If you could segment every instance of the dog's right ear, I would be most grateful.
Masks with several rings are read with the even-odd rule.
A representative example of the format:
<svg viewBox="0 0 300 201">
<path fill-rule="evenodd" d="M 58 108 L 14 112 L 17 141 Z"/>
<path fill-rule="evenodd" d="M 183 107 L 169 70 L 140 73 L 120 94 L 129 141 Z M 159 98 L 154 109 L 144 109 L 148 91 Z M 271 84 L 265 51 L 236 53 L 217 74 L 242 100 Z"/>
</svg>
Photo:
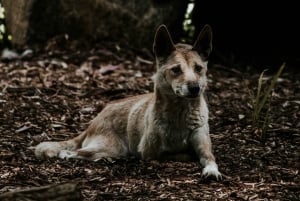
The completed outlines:
<svg viewBox="0 0 300 201">
<path fill-rule="evenodd" d="M 197 40 L 196 41 L 193 46 L 193 50 L 197 51 L 204 61 L 208 61 L 207 60 L 212 50 L 212 30 L 210 26 L 209 25 L 205 25 L 198 36 Z"/>
<path fill-rule="evenodd" d="M 155 36 L 153 46 L 153 51 L 157 59 L 164 59 L 168 57 L 175 49 L 175 47 L 172 39 L 166 26 L 164 25 L 160 25 L 157 30 Z"/>
</svg>

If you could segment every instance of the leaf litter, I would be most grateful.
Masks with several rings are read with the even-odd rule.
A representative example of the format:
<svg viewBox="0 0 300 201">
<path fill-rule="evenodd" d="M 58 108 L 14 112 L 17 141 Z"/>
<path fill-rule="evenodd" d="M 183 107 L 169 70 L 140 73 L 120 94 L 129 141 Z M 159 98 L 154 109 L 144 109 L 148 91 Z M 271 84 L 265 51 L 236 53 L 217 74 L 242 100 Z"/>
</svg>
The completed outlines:
<svg viewBox="0 0 300 201">
<path fill-rule="evenodd" d="M 210 110 L 210 126 L 213 148 L 220 170 L 223 174 L 223 181 L 205 180 L 201 178 L 201 165 L 197 162 L 167 162 L 145 161 L 135 158 L 105 159 L 95 162 L 56 159 L 40 160 L 36 159 L 31 147 L 44 140 L 64 140 L 75 136 L 86 128 L 90 122 L 104 107 L 109 101 L 151 92 L 153 87 L 152 77 L 154 73 L 153 59 L 145 54 L 110 44 L 102 44 L 90 49 L 77 51 L 48 46 L 46 51 L 38 51 L 29 58 L 0 61 L 0 193 L 26 188 L 67 182 L 79 184 L 84 200 L 249 200 L 300 200 L 300 178 L 299 174 L 300 148 L 300 84 L 299 75 L 285 70 L 275 89 L 276 96 L 272 98 L 270 120 L 268 127 L 268 135 L 265 141 L 261 141 L 260 132 L 252 126 L 251 118 L 252 112 L 249 90 L 255 87 L 261 72 L 242 72 L 218 65 L 213 65 L 209 68 L 207 96 Z"/>
</svg>

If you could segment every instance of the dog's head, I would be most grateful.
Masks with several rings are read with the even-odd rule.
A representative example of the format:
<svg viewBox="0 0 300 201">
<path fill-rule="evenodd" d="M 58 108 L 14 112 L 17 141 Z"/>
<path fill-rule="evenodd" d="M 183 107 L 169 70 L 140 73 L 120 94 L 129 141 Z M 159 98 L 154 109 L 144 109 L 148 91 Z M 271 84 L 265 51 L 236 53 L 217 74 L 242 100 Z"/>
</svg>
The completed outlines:
<svg viewBox="0 0 300 201">
<path fill-rule="evenodd" d="M 157 30 L 154 41 L 153 50 L 156 58 L 157 72 L 155 78 L 155 86 L 161 93 L 168 94 L 173 94 L 180 97 L 191 98 L 199 97 L 200 93 L 203 93 L 206 87 L 207 80 L 206 82 L 207 61 L 212 49 L 212 34 L 211 27 L 208 25 L 204 26 L 193 46 L 186 44 L 181 44 L 181 43 L 174 45 L 173 41 L 165 25 L 161 25 Z"/>
</svg>

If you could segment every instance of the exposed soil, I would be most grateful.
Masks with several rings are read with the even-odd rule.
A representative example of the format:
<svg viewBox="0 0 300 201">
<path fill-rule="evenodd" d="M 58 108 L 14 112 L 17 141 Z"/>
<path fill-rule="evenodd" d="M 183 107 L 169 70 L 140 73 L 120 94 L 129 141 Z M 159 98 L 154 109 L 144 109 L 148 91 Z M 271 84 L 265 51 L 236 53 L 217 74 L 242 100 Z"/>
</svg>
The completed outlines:
<svg viewBox="0 0 300 201">
<path fill-rule="evenodd" d="M 96 162 L 57 159 L 41 160 L 36 159 L 30 147 L 47 140 L 64 140 L 76 135 L 85 129 L 93 118 L 109 101 L 152 91 L 153 85 L 151 78 L 155 70 L 149 55 L 113 44 L 97 45 L 92 49 L 86 50 L 53 48 L 50 43 L 46 51 L 39 51 L 33 56 L 24 60 L 1 61 L 0 67 L 0 194 L 10 191 L 67 182 L 78 183 L 85 200 L 300 200 L 300 90 L 300 75 L 286 68 L 279 80 L 273 93 L 266 135 L 262 135 L 262 130 L 252 125 L 252 109 L 249 91 L 255 90 L 260 73 L 253 70 L 245 72 L 218 65 L 212 65 L 208 71 L 209 85 L 207 95 L 210 111 L 210 124 L 213 147 L 219 168 L 223 175 L 222 181 L 204 180 L 201 176 L 202 168 L 198 162 L 169 162 L 143 161 L 135 158 L 119 159 L 107 159 Z M 270 82 L 270 74 L 266 73 L 265 85 Z"/>
</svg>

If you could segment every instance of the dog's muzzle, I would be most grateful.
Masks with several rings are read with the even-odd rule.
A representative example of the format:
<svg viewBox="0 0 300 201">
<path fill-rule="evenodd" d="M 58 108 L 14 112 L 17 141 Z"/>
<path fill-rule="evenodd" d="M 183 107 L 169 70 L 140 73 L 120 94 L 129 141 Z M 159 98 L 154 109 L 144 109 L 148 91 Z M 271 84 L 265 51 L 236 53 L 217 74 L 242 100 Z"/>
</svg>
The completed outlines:
<svg viewBox="0 0 300 201">
<path fill-rule="evenodd" d="M 200 88 L 199 83 L 189 83 L 187 86 L 189 93 L 188 97 L 192 98 L 196 98 L 199 94 L 200 92 Z"/>
</svg>

